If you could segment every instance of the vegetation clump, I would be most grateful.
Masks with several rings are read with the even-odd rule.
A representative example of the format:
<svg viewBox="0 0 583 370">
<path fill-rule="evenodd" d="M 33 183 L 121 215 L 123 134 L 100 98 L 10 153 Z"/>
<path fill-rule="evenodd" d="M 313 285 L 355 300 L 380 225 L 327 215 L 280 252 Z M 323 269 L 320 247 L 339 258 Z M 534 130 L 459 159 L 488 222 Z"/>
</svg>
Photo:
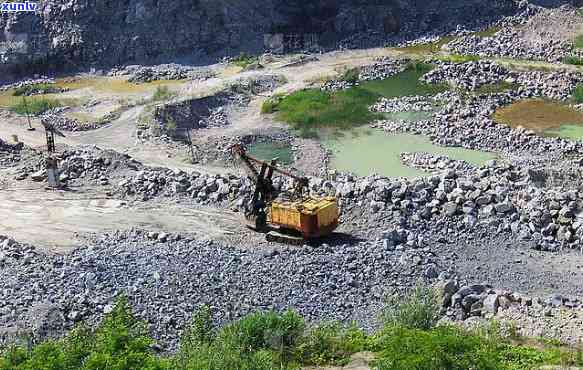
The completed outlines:
<svg viewBox="0 0 583 370">
<path fill-rule="evenodd" d="M 292 311 L 277 313 L 272 311 L 254 313 L 221 328 L 214 325 L 211 309 L 205 305 L 195 313 L 191 322 L 184 330 L 178 351 L 169 355 L 159 355 L 153 350 L 155 342 L 148 334 L 147 325 L 133 315 L 126 298 L 119 299 L 113 309 L 94 330 L 80 325 L 60 340 L 50 340 L 31 346 L 11 346 L 0 352 L 0 370 L 103 370 L 107 369 L 126 370 L 142 369 L 155 370 L 286 370 L 299 369 L 306 365 L 340 365 L 348 363 L 352 354 L 365 351 L 374 352 L 373 368 L 384 370 L 439 370 L 443 369 L 508 370 L 537 369 L 544 365 L 583 366 L 583 356 L 579 350 L 565 349 L 557 344 L 539 341 L 534 345 L 512 343 L 500 337 L 494 326 L 487 330 L 469 332 L 453 326 L 435 326 L 436 294 L 428 287 L 418 286 L 409 297 L 392 302 L 383 328 L 377 334 L 367 334 L 355 325 L 345 326 L 335 323 L 307 327 L 303 317 Z"/>
<path fill-rule="evenodd" d="M 13 92 L 13 96 L 27 96 L 35 94 L 44 94 L 57 93 L 61 92 L 61 89 L 51 84 L 41 83 L 43 84 L 34 84 L 26 85 L 16 88 Z"/>
<path fill-rule="evenodd" d="M 580 104 L 583 103 L 583 85 L 580 84 L 576 86 L 576 87 L 572 94 L 572 98 L 573 100 L 576 104 Z"/>
<path fill-rule="evenodd" d="M 242 53 L 237 56 L 231 59 L 231 63 L 235 65 L 244 69 L 248 67 L 253 64 L 258 62 L 258 58 L 254 56 L 249 55 L 245 53 Z"/>
<path fill-rule="evenodd" d="M 583 59 L 576 56 L 568 56 L 563 59 L 563 63 L 566 64 L 576 65 L 578 66 L 583 65 Z"/>
<path fill-rule="evenodd" d="M 13 112 L 24 115 L 30 115 L 37 116 L 51 109 L 58 107 L 62 105 L 58 100 L 54 99 L 43 98 L 25 99 L 23 99 L 12 105 L 10 108 Z"/>
<path fill-rule="evenodd" d="M 167 86 L 158 86 L 155 91 L 152 98 L 153 101 L 162 101 L 167 100 L 172 98 L 176 95 L 173 91 L 172 93 Z"/>
</svg>

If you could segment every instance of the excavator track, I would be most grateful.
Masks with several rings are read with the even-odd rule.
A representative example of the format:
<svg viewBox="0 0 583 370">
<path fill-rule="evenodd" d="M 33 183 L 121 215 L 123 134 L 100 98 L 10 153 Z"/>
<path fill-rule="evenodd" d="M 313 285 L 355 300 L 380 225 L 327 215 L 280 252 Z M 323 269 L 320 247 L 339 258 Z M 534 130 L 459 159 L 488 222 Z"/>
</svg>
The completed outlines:
<svg viewBox="0 0 583 370">
<path fill-rule="evenodd" d="M 296 236 L 285 234 L 275 231 L 270 231 L 265 236 L 267 241 L 272 242 L 293 245 L 300 246 L 305 243 L 305 239 L 300 236 Z"/>
</svg>

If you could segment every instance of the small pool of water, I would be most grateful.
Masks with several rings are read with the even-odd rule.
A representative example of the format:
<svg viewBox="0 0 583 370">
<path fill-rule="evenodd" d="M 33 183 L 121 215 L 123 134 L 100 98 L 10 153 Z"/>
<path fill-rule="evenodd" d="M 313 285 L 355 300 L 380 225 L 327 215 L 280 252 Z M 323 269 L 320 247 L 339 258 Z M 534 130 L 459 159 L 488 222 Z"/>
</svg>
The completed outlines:
<svg viewBox="0 0 583 370">
<path fill-rule="evenodd" d="M 555 136 L 576 140 L 583 139 L 583 113 L 575 110 L 564 104 L 555 102 L 537 99 L 531 99 L 517 102 L 506 107 L 499 108 L 494 115 L 495 120 L 499 123 L 506 124 L 512 127 L 522 127 L 532 130 L 540 135 Z"/>
<path fill-rule="evenodd" d="M 278 164 L 289 165 L 293 162 L 293 157 L 291 147 L 288 143 L 273 141 L 263 141 L 259 142 L 256 142 L 248 146 L 248 153 L 252 156 L 260 160 L 269 161 L 275 158 L 278 158 Z"/>
<path fill-rule="evenodd" d="M 426 84 L 419 81 L 419 78 L 424 75 L 427 71 L 412 69 L 407 70 L 387 79 L 379 80 L 367 81 L 360 84 L 360 87 L 366 90 L 388 98 L 392 98 L 415 95 L 426 96 L 435 95 L 441 92 L 446 91 L 448 87 L 446 85 L 432 84 Z"/>
<path fill-rule="evenodd" d="M 402 165 L 400 158 L 400 152 L 426 152 L 438 155 L 443 155 L 456 160 L 463 160 L 478 165 L 483 165 L 486 161 L 497 158 L 495 154 L 491 153 L 471 150 L 460 148 L 442 147 L 434 145 L 429 139 L 423 136 L 408 134 L 401 134 L 389 135 L 377 129 L 361 128 L 348 132 L 342 137 L 330 137 L 323 140 L 323 144 L 334 153 L 329 167 L 342 171 L 348 171 L 360 176 L 366 176 L 375 173 L 390 177 L 402 177 L 411 178 L 429 176 L 426 172 Z"/>
</svg>

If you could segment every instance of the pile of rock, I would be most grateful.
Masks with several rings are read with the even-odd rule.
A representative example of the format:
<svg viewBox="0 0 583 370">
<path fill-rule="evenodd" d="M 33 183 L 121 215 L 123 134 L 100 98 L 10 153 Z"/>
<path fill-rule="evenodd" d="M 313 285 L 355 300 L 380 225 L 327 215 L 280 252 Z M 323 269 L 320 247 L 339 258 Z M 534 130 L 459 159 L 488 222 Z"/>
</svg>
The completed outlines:
<svg viewBox="0 0 583 370">
<path fill-rule="evenodd" d="M 4 91 L 12 89 L 16 89 L 23 88 L 23 87 L 36 85 L 43 84 L 54 84 L 56 83 L 54 79 L 46 77 L 42 76 L 44 77 L 33 79 L 29 79 L 13 83 L 0 86 L 0 91 Z"/>
<path fill-rule="evenodd" d="M 370 108 L 371 111 L 376 112 L 390 113 L 407 112 L 429 112 L 436 109 L 436 104 L 431 98 L 420 96 L 404 96 L 406 97 L 389 98 L 382 98 Z"/>
<path fill-rule="evenodd" d="M 210 241 L 187 239 L 178 235 L 131 230 L 97 236 L 90 244 L 65 255 L 46 255 L 29 246 L 5 239 L 0 240 L 0 278 L 4 282 L 0 294 L 0 326 L 19 326 L 22 331 L 33 330 L 30 324 L 42 319 L 34 316 L 37 305 L 47 303 L 61 321 L 64 330 L 83 320 L 94 323 L 111 310 L 115 298 L 121 294 L 126 295 L 138 317 L 147 320 L 152 334 L 168 349 L 175 350 L 180 333 L 199 306 L 206 304 L 212 307 L 215 319 L 222 324 L 257 310 L 282 310 L 292 306 L 309 320 L 356 320 L 366 328 L 371 328 L 388 289 L 405 293 L 431 266 L 433 277 L 439 270 L 436 258 L 425 245 L 419 249 L 406 248 L 399 251 L 387 250 L 382 244 L 365 242 L 352 244 L 322 245 L 318 248 L 281 246 L 276 249 L 239 248 Z M 391 276 L 391 287 L 386 286 L 387 276 Z"/>
<path fill-rule="evenodd" d="M 408 66 L 411 60 L 403 59 L 397 59 L 386 57 L 381 57 L 376 60 L 373 64 L 367 65 L 362 67 L 360 71 L 359 77 L 359 81 L 365 81 L 385 79 L 393 76 L 404 71 Z"/>
<path fill-rule="evenodd" d="M 215 75 L 211 70 L 171 63 L 153 66 L 129 65 L 120 69 L 114 68 L 109 73 L 110 76 L 130 76 L 128 80 L 129 82 L 138 83 L 144 83 L 159 80 L 181 80 L 185 79 L 194 80 L 205 80 L 214 77 Z"/>
<path fill-rule="evenodd" d="M 583 83 L 583 74 L 571 72 L 555 72 L 547 73 L 539 71 L 532 71 L 519 74 L 517 81 L 521 85 L 518 91 L 523 97 L 541 96 L 556 100 L 568 100 L 575 89 L 579 84 Z"/>
<path fill-rule="evenodd" d="M 411 153 L 404 152 L 400 154 L 400 156 L 402 163 L 408 166 L 420 169 L 431 173 L 441 172 L 448 169 L 453 169 L 458 173 L 469 174 L 473 173 L 477 170 L 475 166 L 465 161 L 459 160 L 453 160 L 445 156 L 441 156 L 428 153 L 417 152 Z"/>
<path fill-rule="evenodd" d="M 11 166 L 20 161 L 21 156 L 21 152 L 24 146 L 23 143 L 11 144 L 4 141 L 0 138 L 0 166 L 3 167 L 7 166 Z"/>
<path fill-rule="evenodd" d="M 230 123 L 229 119 L 224 106 L 221 106 L 210 110 L 209 116 L 206 116 L 199 120 L 198 127 L 203 128 L 208 128 L 223 127 L 229 125 Z"/>
<path fill-rule="evenodd" d="M 505 68 L 491 61 L 481 61 L 462 63 L 441 62 L 436 62 L 438 67 L 421 77 L 421 81 L 428 83 L 445 83 L 468 90 L 473 91 L 484 85 L 495 84 L 504 81 L 510 83 L 514 83 L 517 77 L 515 73 L 509 71 Z"/>
<path fill-rule="evenodd" d="M 118 183 L 118 192 L 123 196 L 138 196 L 145 200 L 159 196 L 186 196 L 192 198 L 195 202 L 203 204 L 217 204 L 223 201 L 234 200 L 243 191 L 250 192 L 251 184 L 243 179 L 232 176 L 225 177 L 218 175 L 211 175 L 195 172 L 188 174 L 182 171 L 175 171 L 169 170 L 163 171 L 148 170 L 138 172 L 135 176 L 123 180 Z"/>
<path fill-rule="evenodd" d="M 49 123 L 54 127 L 60 131 L 71 131 L 71 132 L 92 130 L 98 128 L 102 126 L 102 124 L 98 122 L 81 122 L 74 118 L 69 117 L 62 113 L 63 109 L 61 108 L 55 108 L 50 110 L 43 113 L 39 118 L 43 121 Z"/>
<path fill-rule="evenodd" d="M 344 90 L 352 87 L 356 84 L 351 82 L 340 80 L 330 80 L 325 82 L 324 82 L 321 87 L 321 91 L 334 92 Z"/>
</svg>

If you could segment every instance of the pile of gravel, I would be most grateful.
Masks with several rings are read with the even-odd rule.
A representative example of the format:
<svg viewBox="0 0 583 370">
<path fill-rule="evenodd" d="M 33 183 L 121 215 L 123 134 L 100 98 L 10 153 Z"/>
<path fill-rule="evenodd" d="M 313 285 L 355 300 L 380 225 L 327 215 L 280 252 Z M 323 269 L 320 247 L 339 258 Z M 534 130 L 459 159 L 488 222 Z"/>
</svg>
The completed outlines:
<svg viewBox="0 0 583 370">
<path fill-rule="evenodd" d="M 514 83 L 517 77 L 515 73 L 509 71 L 494 62 L 488 61 L 483 61 L 460 63 L 442 62 L 438 61 L 435 69 L 422 76 L 421 81 L 428 83 L 446 83 L 471 91 L 475 90 L 483 85 L 496 84 L 503 81 Z"/>
<path fill-rule="evenodd" d="M 436 103 L 430 98 L 422 96 L 404 96 L 406 97 L 390 98 L 382 98 L 370 108 L 371 111 L 376 112 L 390 113 L 407 112 L 430 112 L 436 109 Z"/>
<path fill-rule="evenodd" d="M 120 69 L 114 68 L 109 73 L 110 76 L 130 76 L 128 80 L 129 82 L 138 83 L 144 83 L 159 80 L 180 80 L 184 79 L 195 80 L 204 80 L 215 77 L 215 73 L 207 69 L 203 69 L 199 67 L 186 66 L 172 63 L 153 66 L 148 66 L 134 65 L 126 66 Z"/>
<path fill-rule="evenodd" d="M 445 156 L 441 156 L 428 153 L 419 152 L 411 153 L 404 152 L 400 154 L 400 156 L 402 163 L 408 166 L 416 168 L 432 173 L 441 172 L 447 169 L 454 169 L 457 173 L 470 174 L 476 171 L 476 166 L 473 165 L 465 161 L 459 160 L 453 160 Z"/>
<path fill-rule="evenodd" d="M 22 88 L 22 87 L 35 85 L 42 84 L 51 84 L 51 85 L 56 83 L 54 79 L 43 76 L 43 77 L 35 79 L 30 79 L 24 80 L 17 82 L 0 86 L 0 91 L 6 91 L 6 90 Z"/>
</svg>

